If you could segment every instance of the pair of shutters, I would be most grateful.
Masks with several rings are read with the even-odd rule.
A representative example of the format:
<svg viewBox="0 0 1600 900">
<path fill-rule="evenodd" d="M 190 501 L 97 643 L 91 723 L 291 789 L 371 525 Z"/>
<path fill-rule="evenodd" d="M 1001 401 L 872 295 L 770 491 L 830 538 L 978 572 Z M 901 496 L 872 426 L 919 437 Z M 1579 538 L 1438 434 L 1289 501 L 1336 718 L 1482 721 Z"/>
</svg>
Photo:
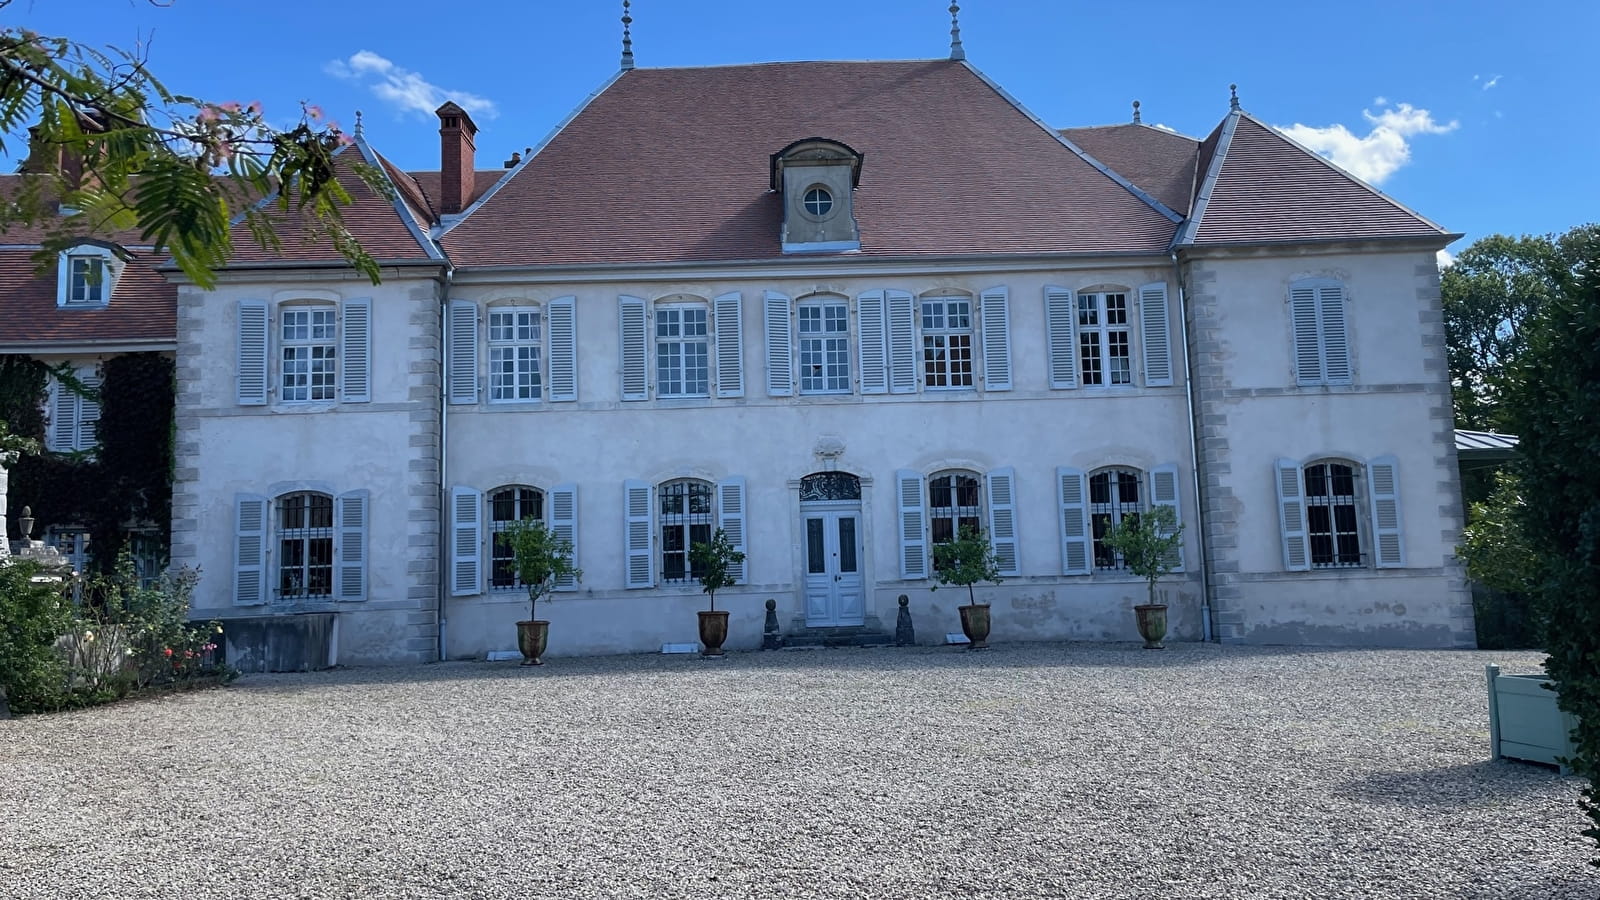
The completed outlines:
<svg viewBox="0 0 1600 900">
<path fill-rule="evenodd" d="M 241 606 L 262 605 L 270 600 L 269 579 L 271 568 L 269 542 L 272 501 L 260 495 L 239 494 L 235 502 L 234 603 Z M 333 599 L 340 601 L 360 601 L 367 597 L 368 529 L 371 496 L 365 489 L 337 495 L 334 500 L 333 558 L 334 562 Z"/>
<path fill-rule="evenodd" d="M 450 495 L 451 535 L 450 570 L 451 596 L 470 596 L 485 592 L 489 558 L 486 554 L 488 524 L 483 492 L 464 486 L 453 486 Z M 548 525 L 556 537 L 571 542 L 575 565 L 579 557 L 576 484 L 564 483 L 552 488 L 548 496 Z M 553 586 L 557 591 L 576 590 L 578 581 L 572 576 L 562 576 Z"/>
<path fill-rule="evenodd" d="M 1093 569 L 1093 536 L 1089 498 L 1089 474 L 1083 470 L 1069 467 L 1059 467 L 1056 472 L 1061 545 L 1062 573 L 1066 575 L 1092 574 Z M 1146 480 L 1147 497 L 1151 506 L 1167 506 L 1172 509 L 1176 521 L 1183 522 L 1181 507 L 1177 464 L 1169 463 L 1149 469 Z M 1175 560 L 1175 571 L 1184 571 L 1183 549 L 1180 545 Z"/>
<path fill-rule="evenodd" d="M 1174 383 L 1170 315 L 1166 283 L 1151 283 L 1138 288 L 1137 298 L 1142 348 L 1145 387 L 1170 386 Z M 1072 389 L 1080 386 L 1077 355 L 1078 339 L 1076 332 L 1078 315 L 1076 300 L 1072 290 L 1052 286 L 1045 288 L 1047 339 L 1049 354 L 1049 386 L 1053 389 Z"/>
<path fill-rule="evenodd" d="M 1381 456 L 1368 463 L 1366 492 L 1371 517 L 1375 565 L 1379 568 L 1405 567 L 1405 558 L 1398 481 L 1398 462 L 1395 456 Z M 1285 569 L 1289 571 L 1306 571 L 1312 569 L 1302 465 L 1290 459 L 1278 459 L 1275 469 L 1276 491 L 1280 514 L 1281 542 Z"/>
<path fill-rule="evenodd" d="M 452 405 L 470 405 L 479 403 L 481 384 L 479 365 L 480 318 L 478 303 L 466 300 L 450 300 L 446 314 L 446 355 L 447 395 Z M 577 352 L 575 296 L 551 299 L 544 306 L 545 325 L 548 336 L 548 375 L 546 396 L 552 402 L 572 402 L 577 400 Z"/>
<path fill-rule="evenodd" d="M 926 483 L 923 475 L 915 470 L 901 470 L 896 473 L 901 578 L 906 579 L 922 579 L 932 575 L 931 543 L 929 539 L 926 506 Z M 1008 467 L 990 471 L 984 479 L 987 495 L 988 531 L 1001 576 L 1019 576 L 1020 568 L 1014 468 Z"/>
<path fill-rule="evenodd" d="M 370 402 L 371 360 L 371 298 L 345 300 L 339 307 L 339 323 L 337 331 L 338 401 L 348 403 Z M 260 300 L 240 300 L 237 309 L 237 348 L 236 399 L 239 405 L 266 405 L 270 391 L 269 374 L 270 319 L 268 304 Z"/>
<path fill-rule="evenodd" d="M 1345 296 L 1342 283 L 1330 282 L 1298 282 L 1291 287 L 1289 299 L 1294 348 L 1296 382 L 1301 385 L 1348 384 L 1353 380 L 1346 321 Z"/>
<path fill-rule="evenodd" d="M 94 369 L 79 370 L 77 376 L 83 387 L 94 393 L 92 397 L 81 396 L 57 381 L 52 384 L 50 419 L 48 434 L 49 449 L 60 452 L 92 450 L 97 444 L 96 426 L 100 416 L 98 393 L 102 381 Z"/>
<path fill-rule="evenodd" d="M 625 586 L 630 589 L 649 588 L 655 585 L 654 557 L 653 487 L 646 481 L 630 479 L 624 483 L 624 546 L 626 555 Z M 718 527 L 724 531 L 736 551 L 747 553 L 747 496 L 746 483 L 744 477 L 733 477 L 716 483 L 714 499 Z M 743 562 L 729 569 L 735 583 L 747 583 L 748 558 Z"/>
<path fill-rule="evenodd" d="M 744 397 L 742 295 L 736 291 L 714 297 L 711 311 L 715 361 L 714 372 L 716 398 Z M 621 296 L 619 300 L 621 399 L 625 401 L 649 400 L 649 379 L 651 336 L 649 321 L 649 304 L 641 297 Z"/>
</svg>

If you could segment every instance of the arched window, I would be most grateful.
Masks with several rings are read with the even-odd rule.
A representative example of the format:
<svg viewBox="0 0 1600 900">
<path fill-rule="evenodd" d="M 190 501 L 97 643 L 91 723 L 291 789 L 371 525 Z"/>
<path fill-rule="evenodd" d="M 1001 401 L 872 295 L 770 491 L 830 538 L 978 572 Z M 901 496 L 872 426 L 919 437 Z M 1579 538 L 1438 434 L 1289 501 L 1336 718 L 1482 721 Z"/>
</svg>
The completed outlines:
<svg viewBox="0 0 1600 900">
<path fill-rule="evenodd" d="M 1125 561 L 1121 556 L 1104 543 L 1104 538 L 1110 527 L 1130 517 L 1136 518 L 1145 506 L 1141 491 L 1142 474 L 1137 470 L 1117 467 L 1095 471 L 1089 477 L 1089 498 L 1095 568 L 1109 570 L 1125 568 Z"/>
<path fill-rule="evenodd" d="M 333 499 L 330 495 L 311 492 L 296 492 L 277 498 L 278 594 L 279 599 L 301 599 L 324 598 L 332 596 L 334 558 Z"/>
<path fill-rule="evenodd" d="M 512 522 L 530 518 L 539 521 L 545 521 L 545 500 L 543 491 L 530 487 L 512 486 L 491 491 L 488 496 L 491 543 L 491 564 L 490 587 L 496 590 L 522 588 L 522 584 L 516 574 L 514 554 L 505 532 Z"/>
<path fill-rule="evenodd" d="M 981 529 L 982 516 L 980 478 L 976 473 L 965 471 L 944 471 L 930 476 L 928 480 L 928 497 L 931 544 L 937 545 L 955 540 L 964 528 Z"/>
<path fill-rule="evenodd" d="M 709 313 L 707 305 L 701 302 L 657 303 L 655 308 L 656 354 L 656 393 L 658 397 L 709 397 Z"/>
<path fill-rule="evenodd" d="M 852 390 L 847 302 L 844 297 L 825 297 L 802 300 L 797 308 L 800 391 L 804 394 L 827 393 L 848 393 Z"/>
<path fill-rule="evenodd" d="M 1326 460 L 1305 466 L 1304 473 L 1307 537 L 1309 545 L 1311 566 L 1317 568 L 1354 567 L 1362 565 L 1357 492 L 1356 467 L 1348 461 Z"/>
<path fill-rule="evenodd" d="M 710 482 L 693 479 L 678 479 L 661 484 L 658 489 L 661 568 L 662 581 L 669 583 L 680 583 L 695 580 L 702 573 L 693 570 L 689 552 L 695 543 L 710 542 L 715 526 L 713 507 L 714 485 Z"/>
</svg>

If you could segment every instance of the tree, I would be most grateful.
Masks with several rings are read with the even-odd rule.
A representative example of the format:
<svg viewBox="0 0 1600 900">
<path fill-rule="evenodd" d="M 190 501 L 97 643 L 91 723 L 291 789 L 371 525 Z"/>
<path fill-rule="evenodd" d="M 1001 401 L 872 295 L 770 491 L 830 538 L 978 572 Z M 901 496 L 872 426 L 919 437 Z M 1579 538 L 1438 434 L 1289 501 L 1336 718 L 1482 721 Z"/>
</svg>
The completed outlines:
<svg viewBox="0 0 1600 900">
<path fill-rule="evenodd" d="M 1174 510 L 1169 506 L 1156 506 L 1136 516 L 1126 516 L 1108 529 L 1104 539 L 1106 545 L 1122 556 L 1127 569 L 1148 582 L 1148 603 L 1157 604 L 1156 585 L 1159 579 L 1175 570 L 1178 564 L 1184 526 L 1178 522 Z"/>
<path fill-rule="evenodd" d="M 38 226 L 46 233 L 36 260 L 44 267 L 60 251 L 86 238 L 136 230 L 142 242 L 164 248 L 186 275 L 207 289 L 215 285 L 213 272 L 230 260 L 232 218 L 241 215 L 253 238 L 265 247 L 278 247 L 277 232 L 284 227 L 303 228 L 330 241 L 352 265 L 376 283 L 379 268 L 344 226 L 339 208 L 352 198 L 338 180 L 334 153 L 353 141 L 314 106 L 303 104 L 298 124 L 284 132 L 271 127 L 259 103 L 211 102 L 170 92 L 148 69 L 144 55 L 115 48 L 97 49 L 64 37 L 41 35 L 26 28 L 0 27 L 0 152 L 26 132 L 31 143 L 20 189 L 0 203 L 0 233 L 18 225 Z M 373 168 L 354 162 L 350 168 L 379 193 L 389 193 L 387 181 Z M 60 208 L 76 209 L 76 215 L 58 215 Z"/>
<path fill-rule="evenodd" d="M 536 609 L 538 600 L 553 589 L 558 580 L 569 577 L 581 580 L 583 573 L 573 565 L 574 548 L 571 541 L 560 536 L 544 522 L 529 517 L 509 524 L 503 534 L 512 551 L 517 576 L 527 590 L 530 602 L 530 620 L 536 619 Z"/>
<path fill-rule="evenodd" d="M 1525 544 L 1536 554 L 1538 570 L 1535 587 L 1547 655 L 1546 670 L 1557 686 L 1559 706 L 1577 716 L 1575 772 L 1590 779 L 1582 804 L 1593 824 L 1583 832 L 1600 844 L 1600 466 L 1595 465 L 1600 456 L 1600 227 L 1588 226 L 1570 231 L 1558 240 L 1557 261 L 1548 273 L 1557 290 L 1548 303 L 1524 321 L 1525 347 L 1500 383 L 1504 420 L 1521 438 L 1516 468 L 1524 499 L 1517 518 Z"/>
<path fill-rule="evenodd" d="M 734 584 L 731 568 L 744 562 L 746 555 L 735 548 L 723 529 L 717 528 L 710 542 L 697 542 L 692 545 L 690 555 L 692 570 L 700 573 L 698 579 L 708 597 L 709 609 L 715 611 L 714 595 L 716 591 Z"/>
<path fill-rule="evenodd" d="M 935 574 L 940 584 L 966 586 L 969 590 L 969 604 L 976 605 L 973 585 L 980 581 L 987 581 L 999 585 L 1002 581 L 993 547 L 984 531 L 963 525 L 956 540 L 934 545 Z"/>
</svg>

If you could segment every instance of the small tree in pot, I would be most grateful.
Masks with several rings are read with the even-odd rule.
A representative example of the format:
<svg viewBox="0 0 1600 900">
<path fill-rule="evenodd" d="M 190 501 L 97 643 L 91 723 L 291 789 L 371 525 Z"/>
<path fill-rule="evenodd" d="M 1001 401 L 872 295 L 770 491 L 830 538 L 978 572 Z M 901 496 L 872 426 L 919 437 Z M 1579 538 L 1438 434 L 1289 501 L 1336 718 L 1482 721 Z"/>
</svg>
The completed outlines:
<svg viewBox="0 0 1600 900">
<path fill-rule="evenodd" d="M 560 536 L 544 522 L 529 517 L 509 524 L 502 534 L 512 550 L 517 577 L 527 590 L 530 602 L 530 618 L 517 623 L 519 649 L 523 656 L 522 666 L 542 665 L 542 655 L 546 651 L 549 621 L 537 619 L 536 611 L 539 599 L 549 593 L 558 581 L 565 578 L 582 579 L 583 572 L 574 566 L 574 549 L 571 541 Z"/>
<path fill-rule="evenodd" d="M 1127 569 L 1148 582 L 1148 603 L 1134 606 L 1139 632 L 1145 640 L 1145 649 L 1164 649 L 1163 640 L 1167 630 L 1167 606 L 1157 601 L 1156 586 L 1159 579 L 1172 572 L 1178 564 L 1184 526 L 1177 521 L 1174 510 L 1168 506 L 1156 506 L 1137 515 L 1129 515 L 1109 528 L 1103 540 L 1106 545 L 1122 556 Z"/>
<path fill-rule="evenodd" d="M 716 610 L 714 600 L 716 591 L 736 583 L 730 569 L 744 562 L 746 555 L 735 548 L 723 529 L 718 528 L 709 542 L 696 542 L 691 548 L 690 559 L 692 568 L 708 597 L 709 609 L 698 612 L 700 640 L 703 646 L 702 654 L 706 656 L 723 656 L 722 645 L 727 638 L 729 612 Z"/>
<path fill-rule="evenodd" d="M 941 584 L 967 586 L 969 591 L 969 604 L 958 607 L 963 631 L 969 640 L 971 649 L 985 649 L 990 631 L 990 604 L 977 604 L 973 586 L 981 580 L 998 584 L 1002 582 L 994 549 L 987 536 L 981 529 L 963 525 L 956 540 L 935 545 L 933 553 L 936 577 Z"/>
</svg>

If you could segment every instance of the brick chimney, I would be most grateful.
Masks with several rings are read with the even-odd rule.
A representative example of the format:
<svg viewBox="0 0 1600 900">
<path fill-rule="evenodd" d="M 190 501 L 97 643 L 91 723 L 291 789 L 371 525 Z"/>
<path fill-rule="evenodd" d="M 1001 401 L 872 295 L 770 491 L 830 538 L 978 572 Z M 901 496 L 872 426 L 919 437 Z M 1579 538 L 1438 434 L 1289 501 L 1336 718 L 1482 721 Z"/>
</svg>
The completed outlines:
<svg viewBox="0 0 1600 900">
<path fill-rule="evenodd" d="M 29 130 L 29 152 L 20 169 L 25 173 L 60 175 L 66 190 L 76 190 L 84 185 L 84 165 L 82 153 L 79 147 L 64 143 L 47 142 L 41 134 L 39 126 L 31 126 Z M 106 120 L 97 114 L 80 112 L 78 116 L 78 128 L 86 134 L 99 134 L 109 130 Z"/>
<path fill-rule="evenodd" d="M 440 120 L 441 154 L 441 174 L 439 208 L 441 215 L 462 212 L 473 191 L 475 176 L 475 147 L 474 138 L 477 128 L 466 111 L 453 102 L 447 102 L 435 111 Z"/>
</svg>

